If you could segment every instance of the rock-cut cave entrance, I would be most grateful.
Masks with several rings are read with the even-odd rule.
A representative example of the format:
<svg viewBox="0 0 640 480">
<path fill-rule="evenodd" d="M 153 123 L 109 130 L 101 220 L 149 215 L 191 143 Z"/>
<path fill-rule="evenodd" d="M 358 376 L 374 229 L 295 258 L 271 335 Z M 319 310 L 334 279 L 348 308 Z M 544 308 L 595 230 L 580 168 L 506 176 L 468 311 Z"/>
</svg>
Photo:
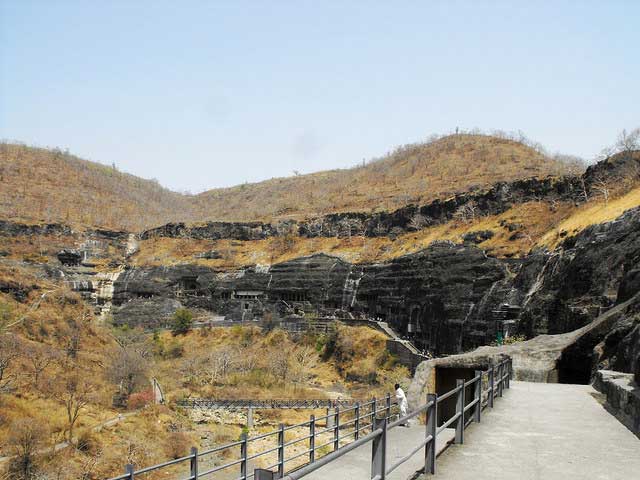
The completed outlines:
<svg viewBox="0 0 640 480">
<path fill-rule="evenodd" d="M 456 367 L 436 367 L 435 372 L 435 389 L 438 396 L 442 395 L 455 388 L 457 379 L 462 379 L 466 382 L 474 378 L 476 370 L 488 370 L 487 365 L 472 365 L 474 366 Z M 456 413 L 456 403 L 457 401 L 456 394 L 439 403 L 438 408 L 438 426 L 442 425 Z M 465 406 L 473 401 L 473 385 L 465 387 Z M 465 415 L 465 423 L 473 413 L 473 409 L 470 409 Z"/>
<path fill-rule="evenodd" d="M 563 352 L 557 365 L 558 373 L 558 383 L 571 384 L 590 384 L 595 372 L 592 355 L 594 345 L 581 345 L 579 342 L 570 346 Z"/>
</svg>

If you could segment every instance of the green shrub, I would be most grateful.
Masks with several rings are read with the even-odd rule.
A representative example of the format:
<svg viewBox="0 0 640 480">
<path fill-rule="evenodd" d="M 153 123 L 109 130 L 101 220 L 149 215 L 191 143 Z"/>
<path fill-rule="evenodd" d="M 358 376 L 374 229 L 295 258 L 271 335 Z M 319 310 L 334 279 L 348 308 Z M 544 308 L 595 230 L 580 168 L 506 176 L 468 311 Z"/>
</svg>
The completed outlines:
<svg viewBox="0 0 640 480">
<path fill-rule="evenodd" d="M 172 321 L 172 326 L 171 330 L 173 335 L 187 334 L 191 330 L 193 322 L 193 315 L 191 311 L 185 308 L 180 308 L 174 313 Z"/>
</svg>

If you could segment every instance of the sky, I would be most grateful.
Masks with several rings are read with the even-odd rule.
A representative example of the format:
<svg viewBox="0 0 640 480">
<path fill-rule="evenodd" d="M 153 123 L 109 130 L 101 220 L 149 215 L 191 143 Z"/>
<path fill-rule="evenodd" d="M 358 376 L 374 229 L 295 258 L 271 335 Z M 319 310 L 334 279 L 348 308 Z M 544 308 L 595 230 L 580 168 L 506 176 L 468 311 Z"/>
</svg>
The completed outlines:
<svg viewBox="0 0 640 480">
<path fill-rule="evenodd" d="M 521 131 L 550 150 L 592 159 L 623 130 L 640 127 L 640 28 L 640 1 L 580 1 L 334 1 L 76 0 L 0 0 L 0 138 L 68 150 L 80 157 L 107 164 L 145 178 L 154 178 L 171 189 L 196 193 L 208 189 L 333 168 L 347 168 L 382 155 L 400 145 L 424 140 L 430 135 L 462 129 Z"/>
</svg>

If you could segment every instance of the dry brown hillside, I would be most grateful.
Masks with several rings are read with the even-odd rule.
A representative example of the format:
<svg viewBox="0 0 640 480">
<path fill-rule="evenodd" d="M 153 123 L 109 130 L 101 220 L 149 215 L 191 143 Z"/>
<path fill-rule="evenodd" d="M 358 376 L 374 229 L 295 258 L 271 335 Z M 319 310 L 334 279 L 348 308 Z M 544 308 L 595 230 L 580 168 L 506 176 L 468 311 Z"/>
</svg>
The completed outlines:
<svg viewBox="0 0 640 480">
<path fill-rule="evenodd" d="M 357 168 L 327 171 L 208 191 L 196 196 L 187 196 L 167 190 L 154 181 L 142 179 L 107 166 L 83 160 L 60 150 L 50 150 L 6 143 L 0 144 L 0 217 L 20 220 L 73 223 L 136 231 L 172 221 L 196 221 L 219 220 L 235 221 L 268 220 L 279 217 L 301 217 L 313 214 L 341 211 L 391 210 L 412 202 L 425 202 L 457 191 L 525 177 L 564 174 L 572 168 L 569 164 L 551 158 L 520 142 L 489 136 L 464 134 L 444 137 L 431 142 L 403 146 L 384 157 Z"/>
<path fill-rule="evenodd" d="M 178 219 L 181 211 L 190 210 L 189 198 L 161 187 L 157 182 L 143 179 L 101 164 L 83 160 L 65 152 L 5 143 L 0 146 L 0 217 L 37 221 L 75 223 L 119 229 L 137 229 L 143 226 Z"/>
<path fill-rule="evenodd" d="M 346 170 L 334 170 L 293 177 L 273 179 L 254 184 L 248 184 L 226 189 L 215 189 L 198 195 L 199 204 L 216 213 L 219 218 L 238 220 L 264 219 L 276 217 L 324 214 L 329 212 L 352 211 L 392 210 L 410 203 L 421 203 L 454 193 L 499 182 L 529 177 L 565 174 L 576 167 L 567 163 L 553 159 L 520 142 L 491 136 L 466 134 L 446 136 L 431 142 L 414 144 L 401 147 L 381 158 L 362 166 Z"/>
</svg>

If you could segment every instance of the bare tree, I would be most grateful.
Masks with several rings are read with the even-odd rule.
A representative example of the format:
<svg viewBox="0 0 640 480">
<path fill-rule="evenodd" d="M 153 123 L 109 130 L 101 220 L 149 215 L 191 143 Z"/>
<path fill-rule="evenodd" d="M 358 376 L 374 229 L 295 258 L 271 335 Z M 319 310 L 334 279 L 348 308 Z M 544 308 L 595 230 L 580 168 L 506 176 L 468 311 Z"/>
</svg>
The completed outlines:
<svg viewBox="0 0 640 480">
<path fill-rule="evenodd" d="M 409 223 L 409 227 L 414 230 L 420 230 L 430 225 L 430 223 L 428 218 L 420 213 L 415 213 L 412 217 Z"/>
<path fill-rule="evenodd" d="M 472 222 L 476 217 L 478 213 L 478 209 L 476 203 L 471 201 L 460 206 L 454 213 L 454 218 L 462 221 L 466 223 Z"/>
<path fill-rule="evenodd" d="M 309 346 L 302 346 L 300 347 L 296 347 L 291 353 L 293 363 L 291 367 L 291 372 L 290 376 L 293 383 L 298 384 L 305 384 L 311 377 L 313 368 L 317 365 L 318 357 L 316 350 Z"/>
<path fill-rule="evenodd" d="M 629 132 L 625 128 L 619 135 L 615 147 L 616 150 L 621 153 L 628 154 L 632 153 L 634 151 L 640 150 L 640 128 L 637 128 Z"/>
<path fill-rule="evenodd" d="M 50 366 L 56 361 L 57 357 L 56 351 L 47 345 L 32 344 L 25 347 L 24 352 L 24 356 L 31 371 L 33 378 L 33 384 L 36 389 L 39 387 L 39 381 L 42 375 L 46 370 Z"/>
<path fill-rule="evenodd" d="M 625 128 L 621 131 L 614 145 L 605 147 L 601 152 L 598 158 L 600 161 L 611 157 L 616 154 L 621 153 L 628 155 L 635 151 L 640 150 L 640 128 L 637 128 L 629 132 Z"/>
<path fill-rule="evenodd" d="M 314 235 L 321 236 L 324 228 L 324 219 L 321 217 L 313 217 L 307 221 L 307 227 L 310 233 Z"/>
<path fill-rule="evenodd" d="M 95 390 L 94 386 L 77 368 L 71 367 L 68 372 L 60 381 L 58 387 L 58 397 L 64 406 L 67 418 L 67 439 L 69 443 L 73 443 L 73 434 L 74 428 L 81 413 L 93 398 Z"/>
<path fill-rule="evenodd" d="M 589 201 L 589 195 L 586 183 L 583 175 L 582 177 L 581 175 L 580 179 L 582 191 L 582 196 L 584 197 L 584 201 L 587 202 Z"/>
<path fill-rule="evenodd" d="M 238 351 L 233 346 L 225 345 L 210 353 L 206 359 L 205 365 L 209 378 L 209 383 L 215 383 L 225 379 L 233 370 L 237 362 L 237 357 Z"/>
<path fill-rule="evenodd" d="M 153 351 L 154 345 L 146 332 L 140 328 L 126 328 L 128 329 L 116 330 L 114 331 L 113 335 L 116 342 L 122 349 L 126 349 L 138 353 L 142 358 L 147 359 L 153 355 Z"/>
<path fill-rule="evenodd" d="M 365 232 L 365 226 L 363 221 L 358 218 L 343 218 L 339 223 L 339 236 L 345 236 L 349 238 L 353 236 L 363 236 Z"/>
<path fill-rule="evenodd" d="M 16 374 L 10 374 L 9 369 L 13 361 L 20 355 L 19 348 L 19 343 L 16 337 L 11 334 L 0 334 L 0 393 L 4 393 L 11 390 L 12 384 L 16 377 Z"/>
<path fill-rule="evenodd" d="M 592 185 L 592 187 L 599 195 L 603 197 L 606 206 L 608 204 L 610 195 L 610 191 L 609 182 L 604 178 L 598 178 Z"/>
<path fill-rule="evenodd" d="M 129 396 L 138 388 L 145 384 L 147 380 L 146 372 L 148 367 L 146 359 L 139 354 L 131 345 L 124 348 L 120 347 L 114 354 L 111 360 L 107 373 L 109 380 L 118 385 L 120 392 Z"/>
<path fill-rule="evenodd" d="M 31 480 L 36 478 L 38 467 L 36 455 L 46 438 L 46 431 L 43 426 L 43 422 L 33 418 L 21 418 L 11 423 L 9 431 L 8 444 L 15 456 L 11 459 L 9 467 L 9 478 L 24 480 Z"/>
<path fill-rule="evenodd" d="M 289 379 L 289 374 L 291 366 L 289 355 L 283 353 L 281 349 L 275 348 L 270 351 L 267 359 L 268 363 L 269 369 L 273 374 L 276 378 L 280 379 L 285 382 Z"/>
</svg>

